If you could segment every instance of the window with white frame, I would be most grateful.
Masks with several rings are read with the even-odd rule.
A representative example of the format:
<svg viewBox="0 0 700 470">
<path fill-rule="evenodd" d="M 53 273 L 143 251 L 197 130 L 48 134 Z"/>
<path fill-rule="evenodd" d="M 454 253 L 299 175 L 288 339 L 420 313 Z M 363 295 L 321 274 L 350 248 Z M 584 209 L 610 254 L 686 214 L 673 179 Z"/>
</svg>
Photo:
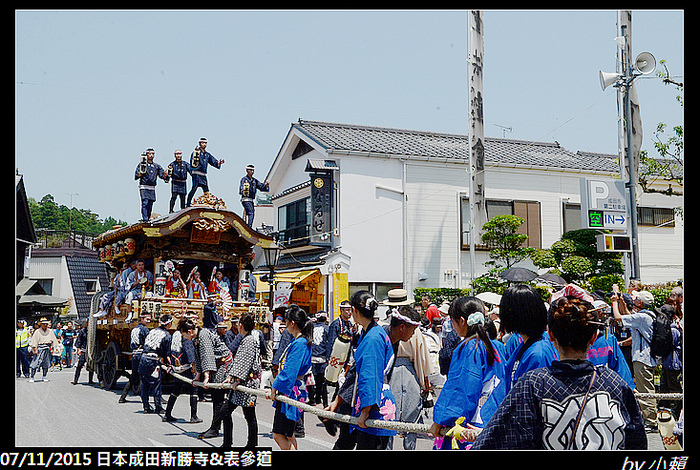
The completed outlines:
<svg viewBox="0 0 700 470">
<path fill-rule="evenodd" d="M 581 219 L 581 204 L 575 203 L 564 202 L 563 207 L 563 233 L 575 230 L 579 230 L 582 228 Z"/>
<path fill-rule="evenodd" d="M 99 280 L 97 279 L 85 279 L 84 281 L 87 295 L 88 294 L 94 294 L 98 292 L 99 288 Z"/>
</svg>

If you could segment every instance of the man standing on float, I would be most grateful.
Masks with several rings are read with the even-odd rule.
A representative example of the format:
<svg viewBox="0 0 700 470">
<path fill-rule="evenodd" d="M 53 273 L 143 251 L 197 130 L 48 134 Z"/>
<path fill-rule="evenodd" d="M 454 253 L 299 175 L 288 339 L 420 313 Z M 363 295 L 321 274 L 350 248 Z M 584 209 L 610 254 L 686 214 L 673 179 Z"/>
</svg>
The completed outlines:
<svg viewBox="0 0 700 470">
<path fill-rule="evenodd" d="M 252 229 L 254 216 L 254 206 L 257 189 L 265 192 L 269 192 L 269 182 L 261 183 L 260 181 L 253 177 L 254 171 L 254 166 L 249 164 L 246 168 L 246 175 L 241 179 L 239 187 L 239 192 L 244 210 L 244 220 Z"/>
<path fill-rule="evenodd" d="M 187 202 L 188 208 L 191 204 L 192 200 L 197 188 L 201 187 L 204 193 L 209 192 L 207 177 L 207 169 L 209 164 L 218 169 L 225 163 L 224 159 L 218 160 L 206 150 L 207 144 L 207 138 L 200 138 L 198 147 L 192 152 L 190 159 L 190 163 L 193 185 L 191 190 L 188 195 Z"/>
<path fill-rule="evenodd" d="M 134 179 L 139 181 L 139 186 L 141 202 L 141 208 L 142 222 L 148 222 L 151 216 L 153 204 L 156 199 L 156 184 L 159 177 L 168 183 L 168 177 L 165 173 L 163 168 L 159 164 L 154 162 L 155 153 L 153 148 L 148 148 L 145 153 L 145 157 L 136 167 Z"/>
<path fill-rule="evenodd" d="M 174 210 L 174 206 L 178 197 L 180 200 L 180 208 L 185 209 L 185 195 L 187 194 L 186 187 L 187 175 L 191 173 L 191 169 L 190 164 L 182 160 L 182 150 L 175 150 L 174 155 L 175 159 L 168 167 L 168 173 L 172 179 L 171 194 L 169 210 L 171 214 Z"/>
</svg>

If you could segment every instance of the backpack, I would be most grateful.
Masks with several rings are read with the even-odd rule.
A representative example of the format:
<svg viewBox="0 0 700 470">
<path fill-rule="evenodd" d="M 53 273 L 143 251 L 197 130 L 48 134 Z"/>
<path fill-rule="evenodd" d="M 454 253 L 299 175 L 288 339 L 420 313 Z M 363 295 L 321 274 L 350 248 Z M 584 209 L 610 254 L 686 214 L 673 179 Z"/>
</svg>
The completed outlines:
<svg viewBox="0 0 700 470">
<path fill-rule="evenodd" d="M 673 338 L 671 330 L 671 320 L 667 314 L 661 309 L 656 309 L 656 314 L 646 310 L 645 313 L 652 317 L 652 332 L 651 341 L 648 340 L 641 335 L 650 346 L 650 353 L 651 357 L 667 357 L 673 350 Z"/>
</svg>

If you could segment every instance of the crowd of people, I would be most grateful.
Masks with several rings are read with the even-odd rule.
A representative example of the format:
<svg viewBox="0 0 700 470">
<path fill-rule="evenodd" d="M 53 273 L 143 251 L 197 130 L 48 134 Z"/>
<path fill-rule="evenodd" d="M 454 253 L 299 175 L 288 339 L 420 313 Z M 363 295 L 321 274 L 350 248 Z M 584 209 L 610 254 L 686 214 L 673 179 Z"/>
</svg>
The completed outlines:
<svg viewBox="0 0 700 470">
<path fill-rule="evenodd" d="M 637 393 L 655 393 L 654 370 L 661 364 L 659 393 L 682 393 L 683 288 L 675 287 L 663 307 L 653 308 L 654 296 L 633 282 L 624 294 L 615 285 L 612 294 L 588 292 L 573 284 L 563 287 L 544 302 L 539 292 L 527 284 L 513 284 L 498 298 L 461 297 L 437 306 L 427 296 L 415 304 L 403 288 L 390 291 L 387 300 L 379 303 L 369 291 L 358 291 L 339 305 L 340 315 L 329 324 L 326 312 L 309 313 L 294 304 L 277 311 L 270 324 L 256 325 L 250 314 L 226 323 L 213 300 L 206 304 L 201 327 L 192 311 L 184 315 L 171 335 L 172 315 L 161 315 L 159 327 L 149 330 L 150 316 L 144 312 L 131 335 L 132 375 L 119 400 L 124 402 L 138 375 L 144 413 L 159 413 L 164 421 L 174 421 L 173 406 L 182 392 L 190 396 L 190 423 L 202 423 L 196 411 L 204 393 L 212 395 L 213 419 L 199 439 L 218 437 L 223 431 L 223 447 L 232 446 L 232 411 L 240 405 L 247 423 L 247 446 L 258 446 L 256 395 L 209 384 L 231 383 L 264 390 L 275 407 L 272 435 L 280 449 L 297 449 L 297 438 L 304 436 L 304 411 L 277 398 L 283 396 L 357 419 L 355 425 L 319 418 L 335 441 L 334 449 L 391 449 L 398 431 L 367 425 L 369 419 L 413 423 L 431 415 L 435 449 L 647 449 L 647 433 L 657 431 L 657 412 L 666 411 L 678 422 L 673 436 L 682 440 L 682 401 L 637 397 Z M 31 375 L 46 362 L 43 345 L 55 342 L 55 335 L 41 323 L 28 342 L 35 352 Z M 163 409 L 161 397 L 164 363 L 174 372 L 198 382 L 200 386 L 178 381 Z M 416 434 L 403 433 L 403 449 L 416 448 Z M 26 337 L 18 322 L 18 340 Z"/>
<path fill-rule="evenodd" d="M 256 447 L 258 442 L 257 423 L 255 412 L 256 396 L 218 387 L 209 389 L 209 384 L 235 383 L 259 389 L 263 358 L 267 357 L 267 346 L 261 331 L 255 328 L 253 317 L 248 314 L 230 320 L 232 327 L 216 309 L 221 304 L 213 295 L 205 306 L 201 326 L 198 325 L 198 315 L 191 310 L 183 314 L 171 335 L 173 316 L 167 313 L 159 317 L 157 328 L 149 329 L 152 315 L 143 311 L 139 316 L 139 322 L 131 331 L 132 366 L 129 379 L 119 399 L 119 403 L 125 403 L 129 394 L 140 384 L 140 398 L 145 414 L 158 413 L 164 422 L 178 421 L 172 413 L 177 399 L 184 393 L 189 396 L 190 410 L 190 423 L 202 423 L 197 413 L 198 403 L 204 399 L 205 390 L 213 404 L 213 418 L 207 430 L 199 434 L 200 440 L 219 436 L 223 427 L 223 447 L 231 447 L 233 428 L 231 414 L 236 407 L 241 406 L 249 426 L 247 447 Z M 170 372 L 201 383 L 200 388 L 187 381 L 176 380 L 164 409 L 162 399 L 163 371 L 161 365 L 167 365 Z"/>
<path fill-rule="evenodd" d="M 32 382 L 48 381 L 47 375 L 49 371 L 72 367 L 75 353 L 74 348 L 74 343 L 79 332 L 74 326 L 73 321 L 59 321 L 52 327 L 50 322 L 46 317 L 42 317 L 31 325 L 24 319 L 18 319 L 16 323 L 16 376 L 27 378 Z M 40 368 L 42 372 L 42 378 L 36 377 L 36 373 Z"/>
</svg>

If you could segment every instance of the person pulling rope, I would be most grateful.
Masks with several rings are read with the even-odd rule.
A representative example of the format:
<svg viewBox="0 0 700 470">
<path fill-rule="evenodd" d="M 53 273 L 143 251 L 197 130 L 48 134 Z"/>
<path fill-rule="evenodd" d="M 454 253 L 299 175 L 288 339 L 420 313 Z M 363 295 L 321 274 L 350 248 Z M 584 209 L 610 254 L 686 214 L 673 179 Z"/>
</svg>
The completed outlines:
<svg viewBox="0 0 700 470">
<path fill-rule="evenodd" d="M 325 420 L 332 420 L 348 424 L 357 425 L 357 418 L 329 411 L 297 401 L 282 395 L 277 395 L 276 400 L 299 408 L 303 410 L 314 414 Z M 430 429 L 433 423 L 410 423 L 395 421 L 387 421 L 366 419 L 365 426 L 395 430 L 401 432 L 431 435 Z M 253 389 L 240 385 L 234 385 L 230 383 L 208 383 L 206 388 L 215 389 L 226 389 L 237 390 L 265 398 L 265 391 L 260 389 Z M 650 394 L 643 394 L 639 393 L 634 395 L 640 398 L 654 398 L 660 400 L 683 400 L 683 394 L 662 393 Z M 195 386 L 204 387 L 203 382 L 193 380 L 176 373 L 170 366 L 160 365 L 163 369 L 176 379 L 189 383 Z M 465 428 L 460 427 L 461 423 L 457 423 L 454 429 L 443 428 L 440 433 L 446 436 L 450 433 L 461 434 Z M 474 439 L 477 433 L 472 430 L 468 430 L 474 433 L 470 437 Z"/>
<path fill-rule="evenodd" d="M 277 394 L 276 400 L 299 408 L 314 414 L 324 419 L 328 419 L 354 425 L 357 425 L 357 418 L 325 410 L 297 401 L 285 396 Z M 409 423 L 394 421 L 384 421 L 371 419 L 367 419 L 365 423 L 366 426 L 386 429 L 390 429 L 402 432 L 411 432 L 425 434 L 430 434 L 430 427 L 432 424 Z M 226 389 L 237 390 L 262 397 L 266 397 L 264 390 L 250 388 L 230 383 L 208 383 L 206 388 L 215 389 Z M 162 368 L 176 379 L 184 381 L 193 385 L 203 387 L 203 382 L 193 380 L 176 373 L 169 367 L 162 365 Z"/>
</svg>

